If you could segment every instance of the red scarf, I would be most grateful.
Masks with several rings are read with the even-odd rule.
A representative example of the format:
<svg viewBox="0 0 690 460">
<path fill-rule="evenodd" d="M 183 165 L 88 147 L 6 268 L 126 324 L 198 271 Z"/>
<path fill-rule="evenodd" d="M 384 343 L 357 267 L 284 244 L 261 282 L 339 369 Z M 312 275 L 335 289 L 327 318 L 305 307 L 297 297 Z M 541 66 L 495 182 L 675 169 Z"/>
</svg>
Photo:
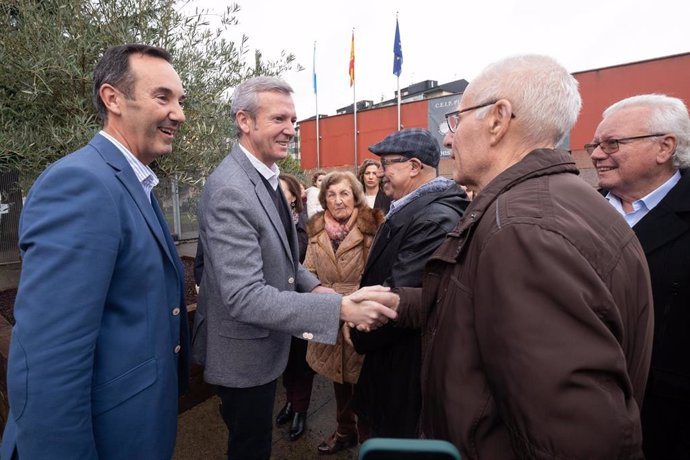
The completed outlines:
<svg viewBox="0 0 690 460">
<path fill-rule="evenodd" d="M 356 223 L 358 213 L 358 209 L 356 207 L 349 218 L 346 222 L 339 222 L 333 217 L 329 210 L 324 211 L 325 229 L 332 244 L 334 252 L 337 251 L 338 247 L 347 236 Z"/>
</svg>

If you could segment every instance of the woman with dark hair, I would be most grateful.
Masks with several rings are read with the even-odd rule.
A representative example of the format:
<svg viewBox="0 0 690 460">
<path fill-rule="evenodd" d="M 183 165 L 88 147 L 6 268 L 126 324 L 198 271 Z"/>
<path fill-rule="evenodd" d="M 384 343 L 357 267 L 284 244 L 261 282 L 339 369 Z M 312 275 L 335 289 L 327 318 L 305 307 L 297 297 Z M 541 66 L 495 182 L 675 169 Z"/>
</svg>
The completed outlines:
<svg viewBox="0 0 690 460">
<path fill-rule="evenodd" d="M 287 173 L 280 173 L 279 177 L 281 188 L 290 208 L 293 221 L 295 224 L 297 231 L 299 250 L 299 258 L 301 264 L 304 260 L 308 238 L 306 230 L 307 216 L 302 197 L 302 188 L 299 181 L 294 175 Z"/>
<path fill-rule="evenodd" d="M 277 426 L 291 422 L 288 437 L 289 441 L 295 441 L 302 436 L 306 428 L 306 417 L 312 390 L 314 372 L 306 362 L 307 340 L 292 336 L 287 366 L 283 374 L 283 382 L 286 392 L 286 403 L 276 417 L 275 421 Z M 308 239 L 306 228 L 307 216 L 303 204 L 299 180 L 291 174 L 281 173 L 279 177 L 281 188 L 290 208 L 292 217 L 296 227 L 299 249 L 299 262 L 303 263 L 306 254 Z"/>
<path fill-rule="evenodd" d="M 366 203 L 361 185 L 353 173 L 336 171 L 324 176 L 319 195 L 319 201 L 325 210 L 311 218 L 308 225 L 309 241 L 304 266 L 318 277 L 323 286 L 332 288 L 340 294 L 347 295 L 358 289 L 368 254 L 376 232 L 385 218 L 380 210 L 372 210 Z M 341 332 L 335 345 L 320 344 L 312 342 L 308 343 L 307 362 L 315 371 L 333 381 L 336 403 L 337 429 L 318 448 L 319 454 L 331 454 L 364 441 L 368 436 L 368 427 L 356 419 L 351 403 L 355 384 L 358 379 L 363 357 L 356 353 L 351 343 L 348 324 L 341 324 Z"/>
<path fill-rule="evenodd" d="M 391 199 L 384 194 L 381 179 L 378 175 L 380 164 L 378 161 L 371 159 L 366 159 L 359 168 L 358 178 L 363 187 L 367 204 L 373 209 L 381 209 L 386 214 L 390 208 Z"/>
</svg>

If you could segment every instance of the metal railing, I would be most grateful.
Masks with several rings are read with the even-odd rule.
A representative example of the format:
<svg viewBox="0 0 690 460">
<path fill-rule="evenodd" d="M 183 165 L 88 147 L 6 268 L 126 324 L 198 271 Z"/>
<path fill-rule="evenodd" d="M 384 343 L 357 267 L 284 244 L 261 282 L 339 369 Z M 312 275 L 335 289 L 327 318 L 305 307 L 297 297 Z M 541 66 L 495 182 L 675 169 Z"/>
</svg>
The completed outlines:
<svg viewBox="0 0 690 460">
<path fill-rule="evenodd" d="M 16 172 L 5 172 L 0 174 L 0 264 L 11 264 L 19 261 L 18 236 L 19 217 L 22 209 L 22 195 L 19 184 L 19 174 Z"/>
<path fill-rule="evenodd" d="M 174 240 L 179 241 L 198 238 L 197 208 L 197 204 L 203 188 L 203 181 L 195 185 L 181 184 L 177 181 L 173 179 L 166 178 L 161 180 L 155 191 L 167 220 L 169 228 Z"/>
<path fill-rule="evenodd" d="M 155 193 L 158 198 L 166 218 L 171 233 L 176 241 L 190 240 L 198 237 L 198 227 L 196 213 L 198 200 L 203 188 L 203 181 L 196 185 L 180 184 L 175 179 L 162 178 L 159 184 L 155 189 Z M 20 260 L 20 253 L 18 248 L 19 226 L 19 219 L 23 204 L 23 196 L 27 191 L 22 192 L 20 185 L 21 181 L 21 176 L 17 172 L 0 173 L 0 265 L 17 264 Z"/>
</svg>

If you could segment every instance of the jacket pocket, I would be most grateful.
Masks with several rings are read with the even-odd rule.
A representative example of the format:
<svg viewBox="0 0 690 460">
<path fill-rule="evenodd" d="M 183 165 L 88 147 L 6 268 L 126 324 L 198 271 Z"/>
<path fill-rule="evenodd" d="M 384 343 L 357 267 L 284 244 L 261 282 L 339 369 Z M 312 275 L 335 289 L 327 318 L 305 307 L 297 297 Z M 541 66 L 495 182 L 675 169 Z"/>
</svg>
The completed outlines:
<svg viewBox="0 0 690 460">
<path fill-rule="evenodd" d="M 131 398 L 152 385 L 157 379 L 157 359 L 151 358 L 117 377 L 107 382 L 94 387 L 92 394 L 92 410 L 94 417 L 117 406 Z"/>
<path fill-rule="evenodd" d="M 235 339 L 239 339 L 243 340 L 250 339 L 264 338 L 269 336 L 269 331 L 249 324 L 234 321 L 222 320 L 220 325 L 219 332 L 219 336 Z"/>
</svg>

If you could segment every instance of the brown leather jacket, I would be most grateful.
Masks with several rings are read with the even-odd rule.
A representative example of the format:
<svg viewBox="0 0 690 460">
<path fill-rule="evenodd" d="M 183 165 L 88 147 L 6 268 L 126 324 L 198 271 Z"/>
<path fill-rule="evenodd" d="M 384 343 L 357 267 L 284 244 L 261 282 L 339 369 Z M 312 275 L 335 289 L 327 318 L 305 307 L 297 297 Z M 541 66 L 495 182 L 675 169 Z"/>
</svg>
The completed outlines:
<svg viewBox="0 0 690 460">
<path fill-rule="evenodd" d="M 344 295 L 350 294 L 358 289 L 366 261 L 375 233 L 385 217 L 380 210 L 373 210 L 363 205 L 358 210 L 356 223 L 335 252 L 325 228 L 324 211 L 314 215 L 308 225 L 309 242 L 304 267 L 318 277 L 323 286 L 332 288 L 337 292 Z M 342 326 L 335 345 L 312 342 L 308 343 L 307 362 L 315 371 L 338 383 L 356 383 L 358 379 L 364 357 L 356 353 L 353 347 L 343 340 Z"/>
<path fill-rule="evenodd" d="M 608 203 L 578 176 L 573 160 L 565 151 L 535 150 L 492 181 L 468 207 L 458 226 L 427 263 L 423 289 L 402 288 L 398 322 L 407 327 L 424 324 L 422 382 L 422 429 L 425 437 L 451 440 L 462 452 L 463 458 L 494 459 L 531 458 L 598 459 L 641 458 L 640 408 L 650 360 L 653 326 L 652 298 L 646 259 L 632 230 Z"/>
</svg>

